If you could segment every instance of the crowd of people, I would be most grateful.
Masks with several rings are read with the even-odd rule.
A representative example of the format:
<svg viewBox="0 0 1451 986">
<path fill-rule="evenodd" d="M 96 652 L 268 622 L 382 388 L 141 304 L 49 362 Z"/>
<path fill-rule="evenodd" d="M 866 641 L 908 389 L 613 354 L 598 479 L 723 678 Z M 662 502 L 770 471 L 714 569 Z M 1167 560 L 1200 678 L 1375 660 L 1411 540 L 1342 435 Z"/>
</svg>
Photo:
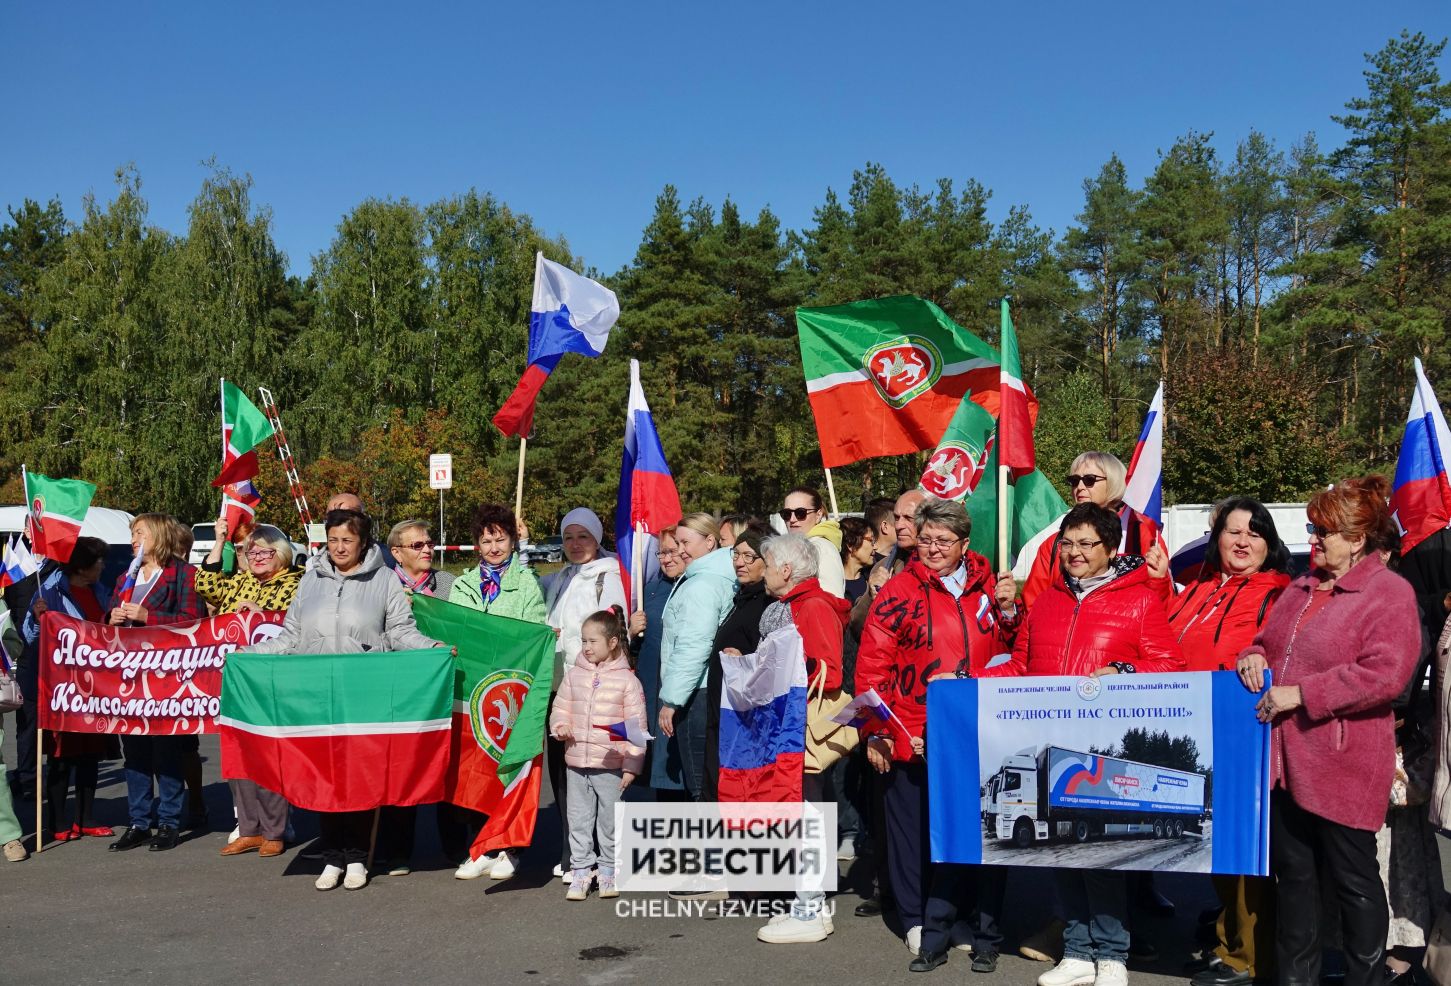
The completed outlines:
<svg viewBox="0 0 1451 986">
<path fill-rule="evenodd" d="M 1194 986 L 1244 986 L 1257 981 L 1316 986 L 1326 950 L 1339 949 L 1347 986 L 1369 986 L 1413 975 L 1443 897 L 1435 832 L 1451 826 L 1451 770 L 1444 761 L 1445 662 L 1451 651 L 1448 532 L 1426 539 L 1404 556 L 1382 476 L 1339 481 L 1308 502 L 1309 571 L 1296 577 L 1284 539 L 1263 503 L 1235 494 L 1215 506 L 1203 565 L 1178 585 L 1158 526 L 1124 504 L 1125 468 L 1112 454 L 1085 451 L 1069 469 L 1074 505 L 1013 571 L 993 572 L 963 506 L 914 491 L 868 504 L 863 516 L 831 519 L 816 489 L 790 490 L 774 524 L 750 515 L 691 512 L 658 537 L 655 572 L 628 613 L 626 588 L 596 512 L 582 505 L 562 518 L 563 567 L 541 579 L 520 558 L 523 523 L 504 505 L 480 505 L 470 528 L 478 562 L 456 577 L 438 569 L 427 523 L 411 519 L 394 525 L 382 543 L 356 495 L 341 493 L 328 503 L 325 552 L 298 560 L 281 530 L 254 526 L 226 558 L 226 531 L 200 569 L 188 565 L 189 532 L 167 515 L 140 514 L 132 525 L 133 548 L 145 550 L 130 604 L 99 581 L 105 544 L 82 538 L 68 563 L 45 568 L 9 634 L 28 703 L 18 716 L 21 757 L 10 773 L 17 794 L 33 784 L 35 699 L 39 617 L 48 610 L 121 626 L 159 625 L 252 608 L 287 611 L 281 635 L 253 649 L 274 653 L 344 653 L 443 646 L 418 632 L 408 598 L 414 592 L 555 629 L 557 640 L 545 760 L 563 834 L 555 869 L 571 901 L 615 896 L 613 807 L 628 791 L 664 801 L 719 800 L 723 655 L 751 655 L 771 632 L 792 624 L 802 638 L 806 676 L 819 696 L 876 690 L 902 728 L 868 734 L 853 752 L 800 779 L 803 799 L 838 804 L 839 859 L 865 861 L 874 886 L 855 913 L 882 917 L 911 951 L 910 970 L 929 973 L 962 951 L 976 973 L 993 973 L 1004 947 L 1005 868 L 934 863 L 930 849 L 927 744 L 953 741 L 932 733 L 926 693 L 941 678 L 1233 671 L 1257 698 L 1254 714 L 1271 728 L 1271 877 L 1213 876 L 1218 906 L 1201 916 L 1201 940 L 1187 970 Z M 196 737 L 88 736 L 46 733 L 49 838 L 114 837 L 110 849 L 168 851 L 202 811 Z M 1123 986 L 1130 957 L 1144 954 L 1129 905 L 1168 906 L 1150 875 L 1063 867 L 1053 871 L 1055 921 L 1018 943 L 1023 954 L 1052 963 L 1039 986 Z M 237 828 L 222 855 L 281 855 L 292 835 L 286 801 L 248 781 L 230 781 Z M 372 812 L 321 816 L 321 889 L 365 887 Z M 483 817 L 446 804 L 436 810 L 440 844 L 461 880 L 513 877 L 523 846 L 483 855 L 471 843 Z M 824 893 L 803 890 L 756 937 L 773 944 L 820 942 L 836 931 Z M 381 872 L 408 873 L 417 808 L 383 808 L 375 837 Z M 119 836 L 93 815 L 99 762 L 123 755 L 130 813 Z M 8 792 L 0 789 L 0 839 L 7 859 L 25 858 Z M 596 728 L 634 718 L 656 730 L 645 747 Z M 677 896 L 722 898 L 714 887 Z"/>
</svg>

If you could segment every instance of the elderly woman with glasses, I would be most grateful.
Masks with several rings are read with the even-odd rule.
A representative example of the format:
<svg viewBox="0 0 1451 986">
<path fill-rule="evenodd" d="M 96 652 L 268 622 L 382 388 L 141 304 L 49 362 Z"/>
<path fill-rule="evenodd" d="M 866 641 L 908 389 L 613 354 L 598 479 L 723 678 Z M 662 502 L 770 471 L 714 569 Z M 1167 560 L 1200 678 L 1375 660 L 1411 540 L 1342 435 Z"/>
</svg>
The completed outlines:
<svg viewBox="0 0 1451 986">
<path fill-rule="evenodd" d="M 415 592 L 444 599 L 449 598 L 455 577 L 449 573 L 433 568 L 433 556 L 435 545 L 426 522 L 418 519 L 408 519 L 394 525 L 386 538 L 389 551 L 396 563 L 394 570 L 405 590 L 410 594 Z"/>
<path fill-rule="evenodd" d="M 941 676 L 981 676 L 992 658 L 1010 648 L 1021 613 L 1014 607 L 1010 584 L 996 582 L 986 558 L 968 549 L 972 521 L 961 503 L 928 498 L 915 508 L 914 553 L 903 570 L 884 584 L 873 601 L 863 631 L 856 664 L 855 693 L 874 688 L 906 732 L 873 736 L 866 745 L 870 765 L 886 778 L 884 798 L 888 847 L 887 869 L 909 950 L 920 957 L 908 968 L 926 972 L 945 962 L 951 920 L 926 926 L 928 914 L 956 913 L 947 906 L 957 895 L 957 874 L 936 871 L 930 861 L 930 846 L 925 838 L 928 804 L 927 764 L 923 755 L 926 731 L 926 697 L 929 680 Z M 980 972 L 994 970 L 1000 941 L 991 905 L 983 905 L 984 919 L 974 931 L 974 946 L 981 958 Z"/>
<path fill-rule="evenodd" d="M 258 525 L 243 539 L 240 550 L 245 567 L 229 576 L 221 571 L 222 545 L 226 538 L 224 522 L 219 521 L 217 543 L 194 577 L 195 592 L 219 614 L 255 610 L 285 611 L 294 599 L 303 571 L 293 564 L 294 555 L 291 543 L 283 532 L 271 525 Z M 234 856 L 257 850 L 259 858 L 282 855 L 289 811 L 286 800 L 248 780 L 228 780 L 237 816 L 236 837 L 220 850 L 223 856 Z"/>
<path fill-rule="evenodd" d="M 1383 964 L 1389 925 L 1388 903 L 1377 862 L 1377 832 L 1385 822 L 1396 769 L 1395 701 L 1408 683 L 1421 650 L 1421 627 L 1413 588 L 1402 577 L 1386 568 L 1378 547 L 1394 542 L 1397 529 L 1388 507 L 1389 483 L 1379 475 L 1344 481 L 1314 496 L 1307 505 L 1311 538 L 1311 572 L 1289 584 L 1250 647 L 1240 656 L 1237 669 L 1245 688 L 1262 695 L 1256 708 L 1260 721 L 1271 723 L 1271 850 L 1277 890 L 1277 970 L 1280 983 L 1319 983 L 1323 940 L 1318 905 L 1323 880 L 1339 903 L 1346 986 L 1373 986 L 1386 980 Z M 1264 687 L 1265 671 L 1273 671 L 1273 685 Z"/>
<path fill-rule="evenodd" d="M 1183 671 L 1185 660 L 1142 557 L 1117 553 L 1122 537 L 1119 517 L 1113 510 L 1093 502 L 1080 502 L 1066 514 L 1054 543 L 1058 560 L 1053 580 L 1029 610 L 1009 661 L 983 671 L 983 677 L 1042 675 L 1098 677 L 1111 674 Z M 1057 870 L 1060 896 L 1066 911 L 1062 962 L 1038 978 L 1038 986 L 1125 986 L 1129 939 L 1127 927 L 1127 885 L 1123 872 Z"/>
<path fill-rule="evenodd" d="M 222 571 L 222 547 L 225 540 L 225 525 L 219 521 L 217 542 L 195 575 L 194 585 L 196 593 L 218 614 L 245 611 L 249 609 L 284 611 L 290 606 L 304 571 L 295 565 L 292 543 L 281 530 L 271 525 L 257 525 L 242 541 L 240 552 L 243 564 L 235 573 L 227 574 Z"/>
<path fill-rule="evenodd" d="M 1087 451 L 1075 457 L 1067 477 L 1073 504 L 1094 503 L 1118 514 L 1122 531 L 1121 542 L 1110 547 L 1118 553 L 1144 557 L 1155 589 L 1163 600 L 1168 600 L 1174 593 L 1173 582 L 1169 575 L 1169 556 L 1166 545 L 1156 523 L 1123 503 L 1128 471 L 1116 456 L 1103 451 Z M 1057 542 L 1062 522 L 1061 518 L 1029 542 L 1020 556 L 1015 571 L 1016 578 L 1023 579 L 1022 600 L 1029 608 L 1054 579 L 1058 568 Z"/>
</svg>

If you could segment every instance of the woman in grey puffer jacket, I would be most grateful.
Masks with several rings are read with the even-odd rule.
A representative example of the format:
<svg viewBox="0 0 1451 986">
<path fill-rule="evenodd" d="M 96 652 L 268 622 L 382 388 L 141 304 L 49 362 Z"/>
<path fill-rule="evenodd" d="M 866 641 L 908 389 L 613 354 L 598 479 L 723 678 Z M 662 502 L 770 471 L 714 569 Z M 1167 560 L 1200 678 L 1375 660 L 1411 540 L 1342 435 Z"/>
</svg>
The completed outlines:
<svg viewBox="0 0 1451 986">
<path fill-rule="evenodd" d="M 301 580 L 279 636 L 246 649 L 255 653 L 281 654 L 300 653 L 335 654 L 416 649 L 446 646 L 418 632 L 407 595 L 397 577 L 385 567 L 380 549 L 373 543 L 371 522 L 365 514 L 349 510 L 334 510 L 326 514 L 327 553 L 317 558 Z M 332 890 L 341 879 L 347 889 L 357 889 L 367 884 L 366 857 L 373 812 L 366 812 L 319 813 L 325 868 L 315 884 L 319 890 Z"/>
</svg>

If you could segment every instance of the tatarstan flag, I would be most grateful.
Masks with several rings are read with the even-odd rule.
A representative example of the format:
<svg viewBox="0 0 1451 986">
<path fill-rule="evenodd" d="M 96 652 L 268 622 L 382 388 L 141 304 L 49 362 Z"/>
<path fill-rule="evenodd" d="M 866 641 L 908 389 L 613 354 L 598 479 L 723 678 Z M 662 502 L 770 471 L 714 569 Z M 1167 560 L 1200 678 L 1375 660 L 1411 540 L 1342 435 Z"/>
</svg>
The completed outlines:
<svg viewBox="0 0 1451 986">
<path fill-rule="evenodd" d="M 448 767 L 442 799 L 489 815 L 488 822 L 475 840 L 470 854 L 475 858 L 503 849 L 529 845 L 537 818 L 543 751 L 556 639 L 550 626 L 487 614 L 415 592 L 412 607 L 421 633 L 456 646 L 458 652 L 452 692 L 453 716 Z"/>
<path fill-rule="evenodd" d="M 899 296 L 828 307 L 797 309 L 798 335 L 808 395 L 816 422 L 823 463 L 828 469 L 873 457 L 903 454 L 934 448 L 948 426 L 961 400 L 968 395 L 996 419 L 999 409 L 998 351 L 955 323 L 935 304 L 914 296 Z M 1031 413 L 1036 416 L 1036 401 L 1029 395 Z"/>
<path fill-rule="evenodd" d="M 223 777 L 251 780 L 301 808 L 327 812 L 367 810 L 382 805 L 415 805 L 441 801 L 449 753 L 452 658 L 447 647 L 397 652 L 367 652 L 337 655 L 233 653 L 225 664 L 219 718 Z"/>
<path fill-rule="evenodd" d="M 259 463 L 255 448 L 274 434 L 274 429 L 266 417 L 235 384 L 223 379 L 221 383 L 221 408 L 223 463 L 221 472 L 211 485 L 220 488 L 254 478 L 259 470 Z"/>
<path fill-rule="evenodd" d="M 1010 315 L 1008 298 L 1002 298 L 1001 305 L 1000 351 L 1002 359 L 1000 369 L 1000 393 L 1001 407 L 998 419 L 998 451 L 1000 463 L 1010 468 L 1016 476 L 1022 476 L 1035 470 L 1035 451 L 1033 437 L 1033 417 L 1030 413 L 1028 392 L 1022 378 L 1021 361 L 1016 333 Z"/>
<path fill-rule="evenodd" d="M 29 531 L 33 554 L 62 563 L 69 561 L 96 488 L 93 484 L 78 480 L 54 479 L 26 470 L 21 466 L 28 513 Z"/>
</svg>

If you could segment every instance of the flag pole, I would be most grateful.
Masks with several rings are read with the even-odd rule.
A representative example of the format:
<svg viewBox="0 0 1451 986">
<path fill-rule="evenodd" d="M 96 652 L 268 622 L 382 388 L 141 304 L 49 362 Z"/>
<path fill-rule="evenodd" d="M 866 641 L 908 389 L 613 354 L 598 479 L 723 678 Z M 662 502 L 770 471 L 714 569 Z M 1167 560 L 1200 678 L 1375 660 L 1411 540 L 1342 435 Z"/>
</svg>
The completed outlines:
<svg viewBox="0 0 1451 986">
<path fill-rule="evenodd" d="M 44 787 L 42 769 L 43 729 L 38 728 L 36 734 L 35 819 L 36 817 L 35 840 L 35 851 L 38 855 L 43 851 L 42 823 L 42 791 Z"/>
<path fill-rule="evenodd" d="M 825 475 L 831 512 L 831 516 L 836 519 L 840 514 L 838 507 L 831 470 L 826 467 Z"/>
<path fill-rule="evenodd" d="M 515 505 L 516 519 L 522 518 L 522 505 L 525 463 L 527 444 L 527 436 L 521 433 L 517 473 Z"/>
<path fill-rule="evenodd" d="M 1010 487 L 1009 481 L 1010 467 L 1000 464 L 998 467 L 997 488 L 997 567 L 999 571 L 1006 571 L 1009 565 L 1008 552 L 1009 539 L 1008 524 L 1008 498 Z"/>
<path fill-rule="evenodd" d="M 643 572 L 644 543 L 646 536 L 646 528 L 643 522 L 637 521 L 635 527 L 635 537 L 632 543 L 632 594 L 635 601 L 634 612 L 643 612 L 644 579 Z"/>
</svg>

